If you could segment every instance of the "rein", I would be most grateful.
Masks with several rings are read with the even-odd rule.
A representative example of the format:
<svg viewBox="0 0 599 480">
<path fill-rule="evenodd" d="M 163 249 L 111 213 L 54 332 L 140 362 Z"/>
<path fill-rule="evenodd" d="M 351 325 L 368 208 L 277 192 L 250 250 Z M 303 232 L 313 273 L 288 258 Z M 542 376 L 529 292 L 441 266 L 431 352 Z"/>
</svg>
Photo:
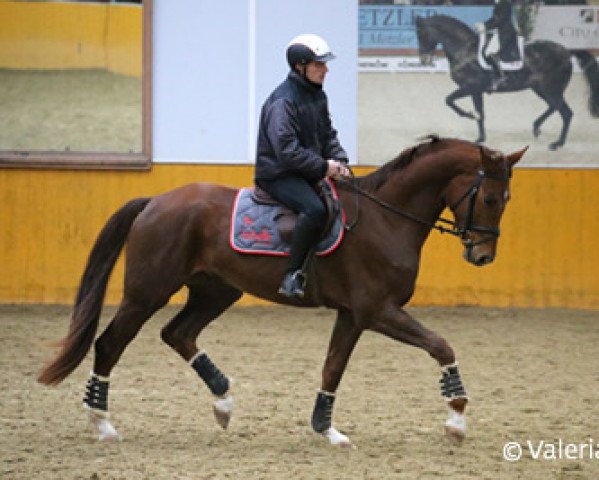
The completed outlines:
<svg viewBox="0 0 599 480">
<path fill-rule="evenodd" d="M 367 191 L 359 187 L 355 184 L 353 172 L 350 171 L 352 175 L 351 180 L 339 179 L 338 181 L 353 190 L 356 194 L 356 217 L 351 223 L 344 226 L 348 232 L 357 225 L 359 218 L 359 197 L 363 196 L 385 209 L 403 217 L 436 230 L 442 233 L 448 233 L 457 237 L 463 237 L 465 233 L 470 232 L 484 233 L 490 236 L 477 242 L 468 241 L 466 246 L 471 247 L 491 240 L 491 239 L 499 237 L 500 231 L 496 228 L 479 226 L 472 224 L 476 198 L 483 180 L 486 176 L 484 170 L 479 170 L 478 175 L 473 183 L 457 202 L 449 207 L 453 210 L 456 208 L 465 200 L 469 200 L 466 223 L 462 228 L 456 222 L 440 217 L 436 221 L 432 222 L 422 219 L 412 214 L 399 209 L 384 201 Z M 437 221 L 450 226 L 448 227 L 438 224 Z"/>
</svg>

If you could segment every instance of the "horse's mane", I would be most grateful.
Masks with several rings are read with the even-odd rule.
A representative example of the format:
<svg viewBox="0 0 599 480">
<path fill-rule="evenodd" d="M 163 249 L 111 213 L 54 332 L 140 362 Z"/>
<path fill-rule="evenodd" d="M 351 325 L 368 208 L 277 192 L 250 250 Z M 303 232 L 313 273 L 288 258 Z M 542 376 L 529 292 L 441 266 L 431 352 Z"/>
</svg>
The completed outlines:
<svg viewBox="0 0 599 480">
<path fill-rule="evenodd" d="M 463 34 L 470 36 L 474 38 L 476 35 L 474 31 L 465 23 L 455 17 L 443 14 L 439 14 L 428 17 L 429 21 L 436 24 L 441 28 L 449 30 L 454 32 L 459 31 Z"/>
<path fill-rule="evenodd" d="M 395 158 L 373 172 L 365 176 L 355 178 L 356 185 L 362 189 L 372 193 L 379 189 L 386 181 L 392 172 L 405 168 L 418 158 L 425 151 L 438 144 L 447 140 L 441 138 L 436 134 L 431 134 L 419 139 L 421 143 L 405 149 Z"/>
</svg>

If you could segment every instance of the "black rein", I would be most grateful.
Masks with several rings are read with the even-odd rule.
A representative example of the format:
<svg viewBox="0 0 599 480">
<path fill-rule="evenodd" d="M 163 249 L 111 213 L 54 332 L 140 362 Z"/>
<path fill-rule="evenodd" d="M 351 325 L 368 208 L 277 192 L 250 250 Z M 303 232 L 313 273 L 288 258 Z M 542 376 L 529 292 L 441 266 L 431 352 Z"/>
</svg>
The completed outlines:
<svg viewBox="0 0 599 480">
<path fill-rule="evenodd" d="M 466 223 L 462 228 L 456 222 L 440 217 L 434 223 L 420 218 L 412 214 L 399 209 L 380 199 L 369 192 L 357 186 L 354 181 L 353 172 L 350 180 L 343 179 L 337 180 L 342 184 L 346 185 L 356 193 L 356 218 L 349 224 L 345 224 L 345 228 L 348 232 L 355 227 L 358 222 L 359 210 L 359 195 L 364 196 L 378 205 L 398 215 L 436 230 L 442 233 L 447 233 L 462 238 L 466 232 L 474 232 L 487 234 L 490 236 L 476 243 L 470 242 L 467 246 L 473 246 L 490 240 L 490 239 L 499 237 L 500 232 L 497 228 L 478 226 L 472 224 L 476 198 L 485 175 L 485 171 L 479 170 L 478 175 L 467 191 L 450 208 L 453 210 L 459 206 L 464 200 L 469 199 Z M 437 221 L 450 226 L 449 228 L 442 225 L 438 225 Z"/>
</svg>

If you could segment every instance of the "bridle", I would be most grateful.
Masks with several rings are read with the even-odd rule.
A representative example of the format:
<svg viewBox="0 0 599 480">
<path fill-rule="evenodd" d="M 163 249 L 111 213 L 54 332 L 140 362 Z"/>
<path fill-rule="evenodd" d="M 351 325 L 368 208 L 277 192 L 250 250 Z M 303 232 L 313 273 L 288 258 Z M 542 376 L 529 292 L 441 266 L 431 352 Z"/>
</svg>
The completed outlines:
<svg viewBox="0 0 599 480">
<path fill-rule="evenodd" d="M 504 179 L 501 177 L 487 174 L 484 170 L 479 170 L 477 176 L 471 185 L 461 197 L 449 207 L 451 210 L 455 210 L 461 203 L 467 200 L 468 204 L 465 224 L 461 226 L 454 221 L 439 217 L 436 221 L 432 222 L 422 219 L 415 215 L 397 208 L 384 201 L 367 191 L 357 186 L 352 171 L 352 177 L 348 180 L 340 178 L 339 182 L 346 185 L 356 193 L 356 218 L 350 223 L 343 225 L 348 232 L 355 227 L 359 219 L 359 200 L 360 196 L 364 196 L 378 205 L 393 213 L 436 230 L 442 233 L 447 233 L 460 238 L 465 247 L 471 248 L 477 245 L 491 241 L 499 237 L 500 233 L 499 228 L 475 225 L 473 222 L 476 199 L 484 178 Z M 464 236 L 468 233 L 479 233 L 486 235 L 476 242 Z M 506 177 L 511 177 L 510 172 Z"/>
<path fill-rule="evenodd" d="M 466 198 L 469 201 L 467 211 L 465 225 L 458 229 L 455 222 L 451 222 L 454 227 L 457 235 L 461 236 L 463 245 L 469 248 L 490 241 L 499 237 L 500 233 L 499 228 L 475 225 L 473 223 L 474 212 L 477 196 L 484 178 L 493 178 L 486 174 L 484 170 L 479 170 L 478 174 L 473 183 L 457 202 L 450 206 L 450 209 L 454 211 Z M 486 236 L 476 242 L 464 237 L 467 232 L 486 234 Z M 441 218 L 438 220 L 446 222 L 448 221 Z"/>
</svg>

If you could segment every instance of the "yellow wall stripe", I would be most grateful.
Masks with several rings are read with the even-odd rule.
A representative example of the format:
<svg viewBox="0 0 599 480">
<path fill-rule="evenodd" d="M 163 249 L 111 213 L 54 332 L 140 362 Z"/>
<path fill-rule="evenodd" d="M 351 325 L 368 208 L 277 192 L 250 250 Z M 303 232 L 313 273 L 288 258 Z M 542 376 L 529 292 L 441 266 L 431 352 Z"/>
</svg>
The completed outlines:
<svg viewBox="0 0 599 480">
<path fill-rule="evenodd" d="M 599 170 L 525 169 L 515 169 L 511 201 L 504 217 L 497 258 L 494 264 L 479 269 L 468 264 L 461 258 L 461 245 L 452 237 L 432 232 L 423 252 L 423 260 L 413 305 L 443 305 L 472 304 L 492 306 L 599 308 L 599 283 L 595 271 L 599 258 L 596 239 L 599 235 Z M 74 298 L 80 275 L 96 235 L 110 214 L 131 198 L 156 194 L 189 182 L 204 181 L 240 187 L 252 184 L 253 166 L 181 165 L 155 165 L 150 172 L 18 170 L 0 170 L 0 216 L 2 223 L 0 238 L 0 303 L 27 302 L 71 303 Z M 119 303 L 123 271 L 120 261 L 109 286 L 107 298 L 109 303 Z M 371 170 L 363 167 L 355 169 L 358 174 Z M 244 298 L 244 304 L 255 303 L 253 298 Z M 180 293 L 174 300 L 180 303 L 184 297 Z"/>
</svg>

